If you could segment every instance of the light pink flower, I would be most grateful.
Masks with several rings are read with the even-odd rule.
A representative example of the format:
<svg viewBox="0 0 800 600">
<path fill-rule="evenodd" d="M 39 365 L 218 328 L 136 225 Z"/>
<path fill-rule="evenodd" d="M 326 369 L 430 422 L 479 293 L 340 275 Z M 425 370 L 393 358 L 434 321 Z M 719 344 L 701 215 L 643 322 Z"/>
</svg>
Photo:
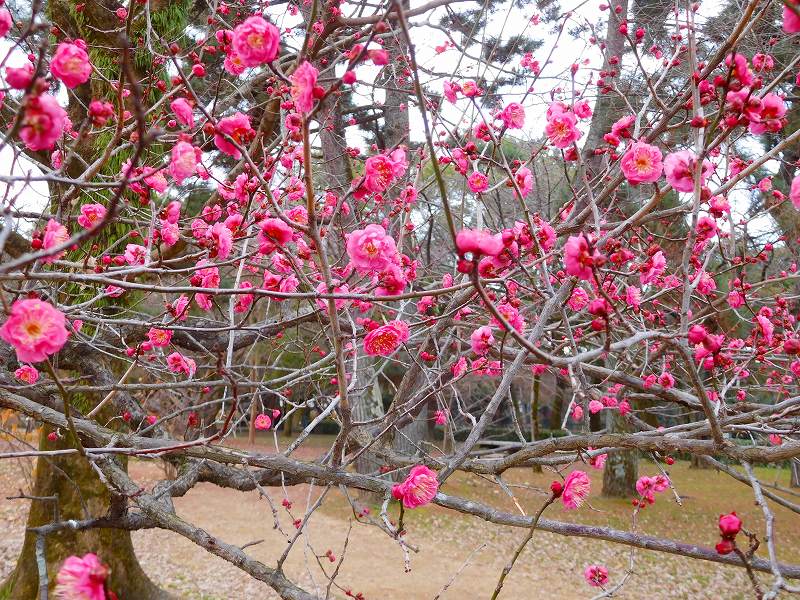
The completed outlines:
<svg viewBox="0 0 800 600">
<path fill-rule="evenodd" d="M 461 356 L 451 367 L 451 371 L 454 377 L 457 378 L 462 377 L 466 373 L 467 369 L 467 361 L 465 357 Z"/>
<path fill-rule="evenodd" d="M 429 503 L 434 499 L 437 493 L 439 485 L 436 472 L 423 465 L 418 465 L 413 467 L 405 481 L 399 484 L 394 485 L 392 489 L 392 494 L 395 499 L 400 500 L 405 508 L 411 509 L 420 507 Z"/>
<path fill-rule="evenodd" d="M 199 159 L 200 150 L 189 143 L 184 141 L 179 141 L 172 149 L 169 169 L 170 173 L 178 185 L 182 184 L 185 179 L 195 173 Z"/>
<path fill-rule="evenodd" d="M 408 340 L 410 335 L 408 326 L 403 320 L 394 320 L 369 332 L 364 339 L 364 347 L 365 353 L 371 356 L 388 356 L 394 353 L 400 345 Z"/>
<path fill-rule="evenodd" d="M 515 173 L 515 180 L 521 194 L 524 198 L 534 189 L 534 185 L 533 175 L 529 168 L 522 166 Z"/>
<path fill-rule="evenodd" d="M 354 267 L 362 272 L 381 272 L 391 264 L 398 261 L 398 253 L 394 239 L 388 235 L 382 226 L 375 224 L 369 224 L 364 229 L 356 230 L 347 235 L 346 250 Z"/>
<path fill-rule="evenodd" d="M 233 235 L 230 229 L 223 223 L 216 223 L 208 230 L 207 237 L 213 241 L 213 252 L 212 256 L 224 260 L 230 255 L 233 244 Z"/>
<path fill-rule="evenodd" d="M 608 570 L 604 566 L 598 565 L 590 565 L 585 568 L 584 575 L 585 579 L 590 586 L 597 587 L 605 586 L 608 582 Z"/>
<path fill-rule="evenodd" d="M 291 95 L 294 101 L 296 110 L 301 113 L 307 114 L 313 109 L 314 101 L 314 89 L 316 85 L 318 75 L 318 71 L 309 61 L 304 61 L 295 71 L 291 77 Z"/>
<path fill-rule="evenodd" d="M 16 300 L 11 307 L 9 317 L 0 328 L 0 338 L 15 348 L 18 362 L 39 362 L 56 353 L 66 344 L 68 333 L 65 324 L 66 320 L 64 314 L 49 303 L 36 299 Z"/>
<path fill-rule="evenodd" d="M 92 69 L 86 50 L 77 43 L 62 42 L 58 46 L 51 61 L 50 68 L 52 74 L 69 88 L 74 88 L 88 81 L 91 75 Z"/>
<path fill-rule="evenodd" d="M 272 420 L 267 414 L 261 413 L 256 416 L 254 423 L 254 429 L 263 431 L 271 429 L 272 424 Z"/>
<path fill-rule="evenodd" d="M 105 207 L 101 204 L 83 204 L 80 209 L 81 214 L 77 217 L 78 224 L 87 229 L 89 229 L 104 219 L 107 211 Z"/>
<path fill-rule="evenodd" d="M 456 95 L 458 88 L 450 81 L 445 80 L 443 84 L 443 93 L 448 102 L 455 104 L 457 100 L 457 95 Z"/>
<path fill-rule="evenodd" d="M 643 142 L 634 142 L 629 148 L 623 156 L 620 163 L 622 171 L 627 180 L 632 184 L 647 183 L 652 183 L 658 180 L 661 176 L 663 167 L 661 150 L 655 146 L 647 144 Z"/>
<path fill-rule="evenodd" d="M 69 233 L 65 226 L 64 226 L 54 219 L 50 219 L 45 229 L 42 240 L 44 250 L 48 250 L 62 245 L 69 240 Z M 50 264 L 59 259 L 65 254 L 66 250 L 63 250 L 40 259 L 43 263 Z"/>
<path fill-rule="evenodd" d="M 463 256 L 468 253 L 472 253 L 473 258 L 481 255 L 490 256 L 496 256 L 500 254 L 504 247 L 501 234 L 493 234 L 487 230 L 477 229 L 463 229 L 457 233 L 456 240 L 456 245 L 459 255 Z"/>
<path fill-rule="evenodd" d="M 222 152 L 231 156 L 236 159 L 241 158 L 241 153 L 237 147 L 227 139 L 227 136 L 233 139 L 237 144 L 241 145 L 249 140 L 255 133 L 251 126 L 249 117 L 241 112 L 237 112 L 232 116 L 221 119 L 218 123 L 216 128 L 217 132 L 214 138 L 215 146 Z"/>
<path fill-rule="evenodd" d="M 177 120 L 182 124 L 191 128 L 194 124 L 194 119 L 192 105 L 184 98 L 177 98 L 170 103 L 170 107 L 175 115 Z"/>
<path fill-rule="evenodd" d="M 28 148 L 35 151 L 53 149 L 57 140 L 61 137 L 67 122 L 67 114 L 54 97 L 46 94 L 28 98 L 22 125 L 19 135 Z"/>
<path fill-rule="evenodd" d="M 796 209 L 800 210 L 800 174 L 794 177 L 791 183 L 789 198 Z"/>
<path fill-rule="evenodd" d="M 566 111 L 558 112 L 553 110 L 552 117 L 549 117 L 545 129 L 546 134 L 553 145 L 558 148 L 563 149 L 568 147 L 580 138 L 581 134 L 576 126 L 577 120 L 573 113 Z"/>
<path fill-rule="evenodd" d="M 106 600 L 105 583 L 109 573 L 108 567 L 101 563 L 98 557 L 91 552 L 82 557 L 70 556 L 65 560 L 56 577 L 56 585 L 54 589 L 55 597 L 61 600 Z"/>
<path fill-rule="evenodd" d="M 173 331 L 169 330 L 154 328 L 150 328 L 147 335 L 151 344 L 156 347 L 165 347 L 169 345 L 173 335 Z"/>
<path fill-rule="evenodd" d="M 664 160 L 664 170 L 667 181 L 676 191 L 683 192 L 692 192 L 694 189 L 694 175 L 697 159 L 693 152 L 686 150 L 669 153 Z M 704 160 L 703 163 L 700 184 L 704 185 L 713 168 L 712 164 L 708 160 Z"/>
<path fill-rule="evenodd" d="M 499 117 L 503 122 L 504 126 L 509 129 L 519 129 L 524 126 L 525 118 L 525 111 L 523 106 L 516 102 L 510 102 L 499 115 Z"/>
<path fill-rule="evenodd" d="M 280 33 L 277 27 L 268 22 L 260 16 L 251 16 L 233 30 L 232 47 L 236 55 L 244 66 L 253 67 L 274 61 L 278 54 L 280 46 Z"/>
<path fill-rule="evenodd" d="M 576 470 L 570 473 L 564 481 L 561 499 L 565 509 L 570 510 L 579 508 L 583 503 L 590 492 L 591 484 L 589 477 L 584 471 Z"/>
<path fill-rule="evenodd" d="M 138 244 L 127 244 L 126 249 L 124 253 L 124 257 L 127 263 L 132 266 L 139 265 L 144 265 L 148 256 L 146 247 Z"/>
<path fill-rule="evenodd" d="M 38 380 L 40 375 L 37 369 L 31 365 L 23 365 L 15 370 L 14 374 L 17 379 L 31 385 L 35 384 Z"/>
</svg>

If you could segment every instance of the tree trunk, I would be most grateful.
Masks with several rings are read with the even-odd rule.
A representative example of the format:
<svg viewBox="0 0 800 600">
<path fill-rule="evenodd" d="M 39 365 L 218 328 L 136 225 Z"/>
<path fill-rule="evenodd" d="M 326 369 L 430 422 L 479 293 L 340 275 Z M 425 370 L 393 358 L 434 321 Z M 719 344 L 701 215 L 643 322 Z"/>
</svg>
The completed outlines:
<svg viewBox="0 0 800 600">
<path fill-rule="evenodd" d="M 603 475 L 603 484 L 602 495 L 608 497 L 615 497 L 628 498 L 636 494 L 635 486 L 638 476 L 638 455 L 636 451 L 621 451 L 608 454 L 605 464 Z M 609 432 L 622 430 L 622 418 L 614 411 L 605 411 L 607 428 Z"/>
<path fill-rule="evenodd" d="M 790 487 L 800 487 L 800 463 L 797 459 L 793 459 L 790 463 L 791 476 L 790 481 Z"/>
<path fill-rule="evenodd" d="M 540 378 L 534 374 L 531 387 L 530 416 L 530 432 L 531 442 L 536 441 L 540 437 L 539 414 L 540 390 Z M 535 472 L 542 472 L 542 468 L 541 465 L 533 465 L 532 470 Z"/>
<path fill-rule="evenodd" d="M 74 455 L 38 458 L 34 472 L 34 485 L 29 495 L 39 498 L 56 496 L 57 502 L 46 500 L 30 500 L 27 528 L 42 526 L 57 520 L 80 519 L 106 516 L 110 509 L 110 496 L 105 486 L 85 459 Z M 95 529 L 78 532 L 68 529 L 46 536 L 45 552 L 50 592 L 55 585 L 55 577 L 63 561 L 70 555 L 81 556 L 89 552 L 97 554 L 101 560 L 110 567 L 109 588 L 116 593 L 120 600 L 160 600 L 174 597 L 160 589 L 148 578 L 137 561 L 132 544 L 130 532 L 112 529 Z M 36 600 L 39 596 L 39 576 L 35 551 L 36 535 L 27 530 L 16 568 L 0 587 L 0 598 L 7 600 Z M 66 438 L 51 443 L 47 438 L 48 430 L 42 429 L 39 446 L 41 450 L 53 450 L 73 447 Z"/>
</svg>

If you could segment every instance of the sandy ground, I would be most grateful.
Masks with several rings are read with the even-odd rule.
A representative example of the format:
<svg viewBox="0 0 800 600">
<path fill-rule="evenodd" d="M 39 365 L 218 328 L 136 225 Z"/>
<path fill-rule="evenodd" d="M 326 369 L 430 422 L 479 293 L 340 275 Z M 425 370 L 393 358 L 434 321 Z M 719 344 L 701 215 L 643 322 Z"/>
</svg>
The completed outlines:
<svg viewBox="0 0 800 600">
<path fill-rule="evenodd" d="M 324 508 L 314 513 L 305 534 L 295 544 L 284 567 L 288 575 L 308 590 L 325 596 L 327 581 L 320 569 L 317 556 L 329 574 L 334 567 L 323 554 L 330 549 L 337 558 L 345 557 L 330 598 L 347 598 L 344 589 L 362 593 L 365 599 L 432 599 L 438 597 L 455 600 L 489 598 L 502 568 L 525 533 L 517 529 L 499 527 L 472 518 L 455 515 L 433 506 L 407 514 L 408 541 L 418 549 L 410 555 L 410 572 L 406 572 L 401 547 L 375 527 L 357 523 L 339 489 L 331 490 Z M 293 503 L 291 517 L 281 505 L 283 490 L 273 488 L 268 491 L 277 510 L 282 531 L 276 529 L 270 504 L 256 492 L 242 494 L 202 483 L 184 497 L 175 499 L 177 514 L 236 546 L 260 541 L 246 550 L 253 557 L 273 567 L 287 545 L 285 533 L 294 535 L 293 518 L 303 515 L 307 506 L 315 501 L 323 489 L 305 486 L 288 489 L 288 497 Z M 597 590 L 588 587 L 581 576 L 587 563 L 599 563 L 608 566 L 613 582 L 620 578 L 629 564 L 629 548 L 589 540 L 569 538 L 538 532 L 509 576 L 501 599 L 552 599 L 592 598 Z M 134 544 L 144 569 L 158 584 L 182 598 L 207 600 L 277 598 L 266 585 L 250 579 L 232 565 L 197 548 L 193 543 L 167 531 L 134 532 Z M 634 574 L 617 597 L 635 599 L 731 599 L 752 597 L 742 570 L 650 552 L 636 551 Z M 0 578 L 13 568 L 22 539 L 27 503 L 3 499 L 16 492 L 23 469 L 7 461 L 0 464 L 0 525 L 5 533 L 0 538 Z M 157 464 L 134 462 L 130 472 L 138 482 L 148 484 L 164 476 Z M 664 515 L 651 514 L 654 527 Z M 565 515 L 559 510 L 548 516 L 560 519 Z M 342 548 L 349 531 L 347 552 Z"/>
</svg>

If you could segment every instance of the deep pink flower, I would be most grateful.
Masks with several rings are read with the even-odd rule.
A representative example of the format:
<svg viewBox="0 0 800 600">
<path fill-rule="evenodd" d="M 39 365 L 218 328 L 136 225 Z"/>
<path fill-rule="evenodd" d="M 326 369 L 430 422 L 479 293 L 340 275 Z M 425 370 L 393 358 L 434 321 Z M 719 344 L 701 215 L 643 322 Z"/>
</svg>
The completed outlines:
<svg viewBox="0 0 800 600">
<path fill-rule="evenodd" d="M 693 152 L 686 150 L 669 153 L 664 160 L 664 170 L 667 181 L 676 191 L 683 192 L 692 192 L 694 189 L 694 175 L 697 162 L 697 159 Z M 713 166 L 708 160 L 704 160 L 700 180 L 700 186 L 704 185 L 706 180 L 711 173 Z"/>
<path fill-rule="evenodd" d="M 54 219 L 49 219 L 44 231 L 42 239 L 43 249 L 46 250 L 61 246 L 69 240 L 69 234 L 67 228 Z M 59 259 L 65 254 L 66 250 L 63 250 L 40 259 L 43 263 L 50 264 Z"/>
<path fill-rule="evenodd" d="M 482 326 L 473 332 L 470 337 L 471 347 L 474 352 L 479 355 L 485 355 L 489 350 L 495 341 L 491 327 L 487 326 Z"/>
<path fill-rule="evenodd" d="M 608 582 L 608 571 L 606 567 L 599 565 L 590 565 L 585 568 L 584 575 L 585 579 L 590 586 L 597 587 L 605 586 Z"/>
<path fill-rule="evenodd" d="M 784 118 L 787 112 L 787 107 L 785 101 L 779 95 L 772 93 L 768 93 L 761 99 L 760 109 L 757 121 L 751 121 L 749 125 L 749 131 L 754 134 L 763 134 L 769 132 L 776 133 L 784 126 Z"/>
<path fill-rule="evenodd" d="M 108 567 L 101 563 L 96 554 L 88 553 L 82 557 L 70 556 L 65 560 L 56 577 L 55 597 L 61 600 L 106 600 L 105 583 L 109 573 Z"/>
<path fill-rule="evenodd" d="M 652 183 L 658 180 L 661 176 L 663 167 L 661 150 L 655 146 L 647 144 L 643 142 L 633 142 L 622 158 L 620 164 L 623 173 L 626 178 L 631 184 L 647 183 Z"/>
<path fill-rule="evenodd" d="M 371 356 L 388 356 L 394 353 L 400 345 L 408 340 L 410 335 L 408 326 L 403 320 L 396 320 L 390 322 L 371 331 L 364 337 L 364 347 L 365 353 Z"/>
<path fill-rule="evenodd" d="M 253 67 L 274 61 L 278 54 L 280 45 L 280 33 L 277 27 L 268 22 L 260 16 L 251 16 L 233 30 L 232 47 L 236 55 L 241 61 L 244 66 Z"/>
<path fill-rule="evenodd" d="M 104 219 L 107 211 L 105 207 L 101 204 L 83 204 L 80 209 L 81 214 L 77 217 L 78 224 L 87 229 L 91 228 Z"/>
<path fill-rule="evenodd" d="M 783 7 L 783 31 L 788 34 L 796 33 L 800 32 L 800 16 L 794 11 L 798 10 L 798 4 L 797 0 L 787 0 Z"/>
<path fill-rule="evenodd" d="M 790 189 L 789 198 L 796 209 L 800 210 L 800 175 L 796 175 L 792 180 Z"/>
<path fill-rule="evenodd" d="M 40 375 L 37 369 L 31 365 L 23 365 L 15 370 L 14 374 L 17 379 L 31 385 L 35 384 L 38 380 Z"/>
<path fill-rule="evenodd" d="M 182 184 L 185 179 L 195 173 L 199 162 L 200 155 L 201 151 L 185 141 L 178 141 L 172 149 L 169 169 L 170 173 L 178 185 Z"/>
<path fill-rule="evenodd" d="M 640 283 L 643 285 L 653 282 L 664 272 L 667 262 L 663 251 L 659 250 L 654 254 L 648 260 L 640 269 Z"/>
<path fill-rule="evenodd" d="M 176 373 L 183 373 L 191 378 L 194 374 L 196 370 L 196 364 L 194 360 L 181 354 L 178 352 L 174 352 L 167 357 L 167 366 L 170 371 Z"/>
<path fill-rule="evenodd" d="M 591 254 L 588 241 L 583 235 L 578 236 L 570 236 L 567 241 L 564 247 L 564 264 L 568 274 L 584 280 L 591 280 L 593 268 L 602 260 L 602 256 L 595 250 Z"/>
<path fill-rule="evenodd" d="M 392 494 L 395 499 L 400 500 L 405 508 L 411 509 L 420 507 L 429 503 L 434 499 L 437 493 L 439 485 L 436 472 L 423 465 L 418 465 L 413 467 L 404 482 L 394 485 L 392 489 Z"/>
<path fill-rule="evenodd" d="M 22 67 L 7 67 L 5 80 L 9 87 L 19 90 L 24 90 L 29 87 L 35 74 L 34 66 L 29 63 L 25 63 Z"/>
<path fill-rule="evenodd" d="M 278 247 L 282 247 L 289 243 L 293 237 L 293 231 L 289 225 L 280 219 L 271 217 L 263 220 L 259 223 L 259 233 L 257 239 L 259 246 L 259 252 L 263 254 L 270 254 L 275 251 Z"/>
<path fill-rule="evenodd" d="M 736 514 L 736 512 L 732 512 L 725 515 L 720 515 L 718 523 L 719 530 L 722 537 L 728 539 L 733 539 L 741 531 L 742 523 L 741 519 Z"/>
<path fill-rule="evenodd" d="M 58 46 L 51 61 L 50 68 L 52 74 L 69 88 L 74 88 L 88 81 L 91 75 L 92 69 L 87 52 L 84 48 L 75 43 L 62 42 Z"/>
<path fill-rule="evenodd" d="M 29 98 L 26 107 L 22 127 L 19 135 L 28 148 L 35 151 L 53 149 L 57 140 L 61 137 L 67 122 L 67 114 L 54 97 L 50 95 L 43 94 L 38 96 Z"/>
<path fill-rule="evenodd" d="M 525 111 L 523 106 L 516 102 L 510 102 L 499 115 L 499 117 L 503 122 L 504 126 L 509 129 L 519 129 L 524 126 L 525 118 Z"/>
<path fill-rule="evenodd" d="M 217 222 L 207 231 L 207 237 L 213 241 L 213 249 L 215 252 L 214 256 L 219 259 L 224 260 L 230 255 L 233 244 L 233 235 L 231 230 L 223 223 Z"/>
<path fill-rule="evenodd" d="M 177 120 L 182 124 L 191 128 L 194 124 L 194 119 L 192 105 L 184 98 L 177 98 L 170 103 L 170 107 L 175 115 Z"/>
<path fill-rule="evenodd" d="M 459 255 L 463 256 L 468 253 L 472 253 L 473 257 L 482 256 L 496 256 L 500 254 L 504 247 L 501 235 L 492 233 L 486 230 L 478 229 L 463 229 L 457 233 L 456 240 L 456 245 Z"/>
<path fill-rule="evenodd" d="M 515 173 L 515 180 L 520 192 L 523 197 L 527 196 L 534 188 L 533 175 L 529 168 L 522 166 Z"/>
<path fill-rule="evenodd" d="M 238 148 L 224 136 L 227 136 L 233 139 L 237 144 L 241 145 L 251 139 L 255 132 L 251 126 L 249 117 L 241 112 L 237 112 L 232 116 L 221 119 L 218 123 L 216 128 L 217 132 L 214 138 L 215 146 L 222 152 L 231 156 L 236 159 L 241 158 L 241 153 Z"/>
<path fill-rule="evenodd" d="M 65 326 L 66 320 L 64 314 L 49 303 L 36 299 L 16 300 L 11 307 L 9 317 L 0 328 L 0 338 L 15 348 L 18 362 L 38 362 L 46 360 L 48 356 L 56 354 L 65 344 L 69 335 Z"/>
<path fill-rule="evenodd" d="M 480 193 L 486 191 L 489 186 L 489 182 L 488 178 L 485 174 L 475 171 L 469 175 L 467 182 L 470 190 L 474 193 Z"/>
<path fill-rule="evenodd" d="M 583 503 L 590 493 L 591 483 L 588 476 L 584 471 L 576 470 L 570 473 L 566 478 L 563 485 L 563 491 L 561 497 L 565 509 L 570 510 L 579 508 Z"/>
<path fill-rule="evenodd" d="M 407 164 L 405 152 L 401 147 L 388 154 L 381 154 L 373 156 L 367 159 L 365 163 L 364 187 L 370 192 L 376 193 L 380 193 L 386 190 L 391 184 L 394 179 L 403 175 L 407 168 Z"/>
<path fill-rule="evenodd" d="M 296 110 L 301 113 L 307 114 L 313 109 L 314 101 L 314 89 L 316 85 L 318 75 L 318 71 L 309 61 L 304 61 L 291 76 L 291 95 L 294 101 Z"/>
<path fill-rule="evenodd" d="M 398 261 L 398 253 L 394 239 L 388 235 L 382 226 L 375 224 L 369 224 L 364 229 L 356 230 L 347 235 L 346 250 L 354 267 L 362 272 L 381 272 L 391 264 Z"/>
<path fill-rule="evenodd" d="M 267 414 L 261 413 L 256 416 L 254 423 L 254 428 L 257 430 L 269 430 L 272 425 L 272 420 Z"/>
</svg>

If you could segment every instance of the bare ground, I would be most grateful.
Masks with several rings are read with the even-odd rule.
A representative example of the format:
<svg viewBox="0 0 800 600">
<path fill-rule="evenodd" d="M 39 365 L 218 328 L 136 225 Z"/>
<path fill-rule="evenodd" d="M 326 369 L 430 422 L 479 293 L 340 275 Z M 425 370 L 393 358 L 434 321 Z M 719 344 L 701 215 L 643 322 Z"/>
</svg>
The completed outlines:
<svg viewBox="0 0 800 600">
<path fill-rule="evenodd" d="M 407 540 L 419 550 L 410 554 L 410 572 L 405 571 L 403 554 L 398 544 L 374 527 L 358 523 L 341 491 L 332 489 L 324 507 L 311 516 L 308 527 L 291 551 L 284 570 L 304 587 L 325 596 L 327 582 L 319 563 L 330 575 L 334 566 L 324 555 L 329 548 L 338 559 L 345 556 L 330 597 L 346 599 L 345 590 L 362 593 L 366 599 L 431 599 L 440 593 L 442 599 L 489 598 L 506 561 L 525 533 L 519 529 L 500 527 L 430 506 L 406 514 Z M 611 544 L 538 532 L 508 578 L 501 599 L 593 598 L 597 590 L 586 585 L 581 574 L 588 563 L 605 564 L 613 582 L 622 577 L 630 559 L 630 549 Z M 640 531 L 710 546 L 716 542 L 716 516 L 735 508 L 750 527 L 760 532 L 761 519 L 747 488 L 714 471 L 694 471 L 676 464 L 672 474 L 678 490 L 685 496 L 682 509 L 667 493 L 659 496 L 656 505 L 645 510 L 638 522 Z M 220 600 L 276 597 L 266 585 L 253 581 L 232 565 L 209 554 L 171 532 L 157 531 L 134 532 L 134 544 L 145 571 L 160 585 L 187 599 Z M 178 514 L 232 544 L 258 543 L 246 549 L 251 556 L 273 566 L 287 545 L 285 534 L 275 528 L 271 505 L 257 493 L 240 493 L 201 483 L 185 497 L 174 499 Z M 637 551 L 634 556 L 634 574 L 617 597 L 654 599 L 752 598 L 743 570 L 651 552 Z M 23 535 L 27 501 L 4 500 L 24 485 L 25 464 L 4 461 L 0 463 L 0 525 L 6 535 L 0 537 L 0 579 L 12 569 Z M 630 502 L 599 498 L 600 473 L 593 473 L 594 490 L 590 506 L 569 515 L 553 505 L 546 516 L 629 529 Z M 272 488 L 268 491 L 277 510 L 282 532 L 294 535 L 293 518 L 301 517 L 324 489 L 301 486 L 286 490 Z M 776 511 L 781 560 L 796 562 L 800 556 L 800 518 L 785 510 Z M 491 485 L 459 478 L 447 483 L 446 491 L 489 501 L 508 510 L 516 510 L 512 502 Z M 148 484 L 164 476 L 157 463 L 133 462 L 130 471 L 136 480 Z M 544 489 L 553 475 L 514 472 L 508 481 Z M 514 489 L 520 503 L 529 514 L 541 503 L 541 492 Z M 291 517 L 280 504 L 285 495 L 293 504 Z M 771 471 L 765 479 L 784 477 L 785 473 Z M 655 469 L 642 461 L 642 475 Z M 349 531 L 348 550 L 342 552 Z M 313 446 L 304 456 L 313 455 Z"/>
</svg>

